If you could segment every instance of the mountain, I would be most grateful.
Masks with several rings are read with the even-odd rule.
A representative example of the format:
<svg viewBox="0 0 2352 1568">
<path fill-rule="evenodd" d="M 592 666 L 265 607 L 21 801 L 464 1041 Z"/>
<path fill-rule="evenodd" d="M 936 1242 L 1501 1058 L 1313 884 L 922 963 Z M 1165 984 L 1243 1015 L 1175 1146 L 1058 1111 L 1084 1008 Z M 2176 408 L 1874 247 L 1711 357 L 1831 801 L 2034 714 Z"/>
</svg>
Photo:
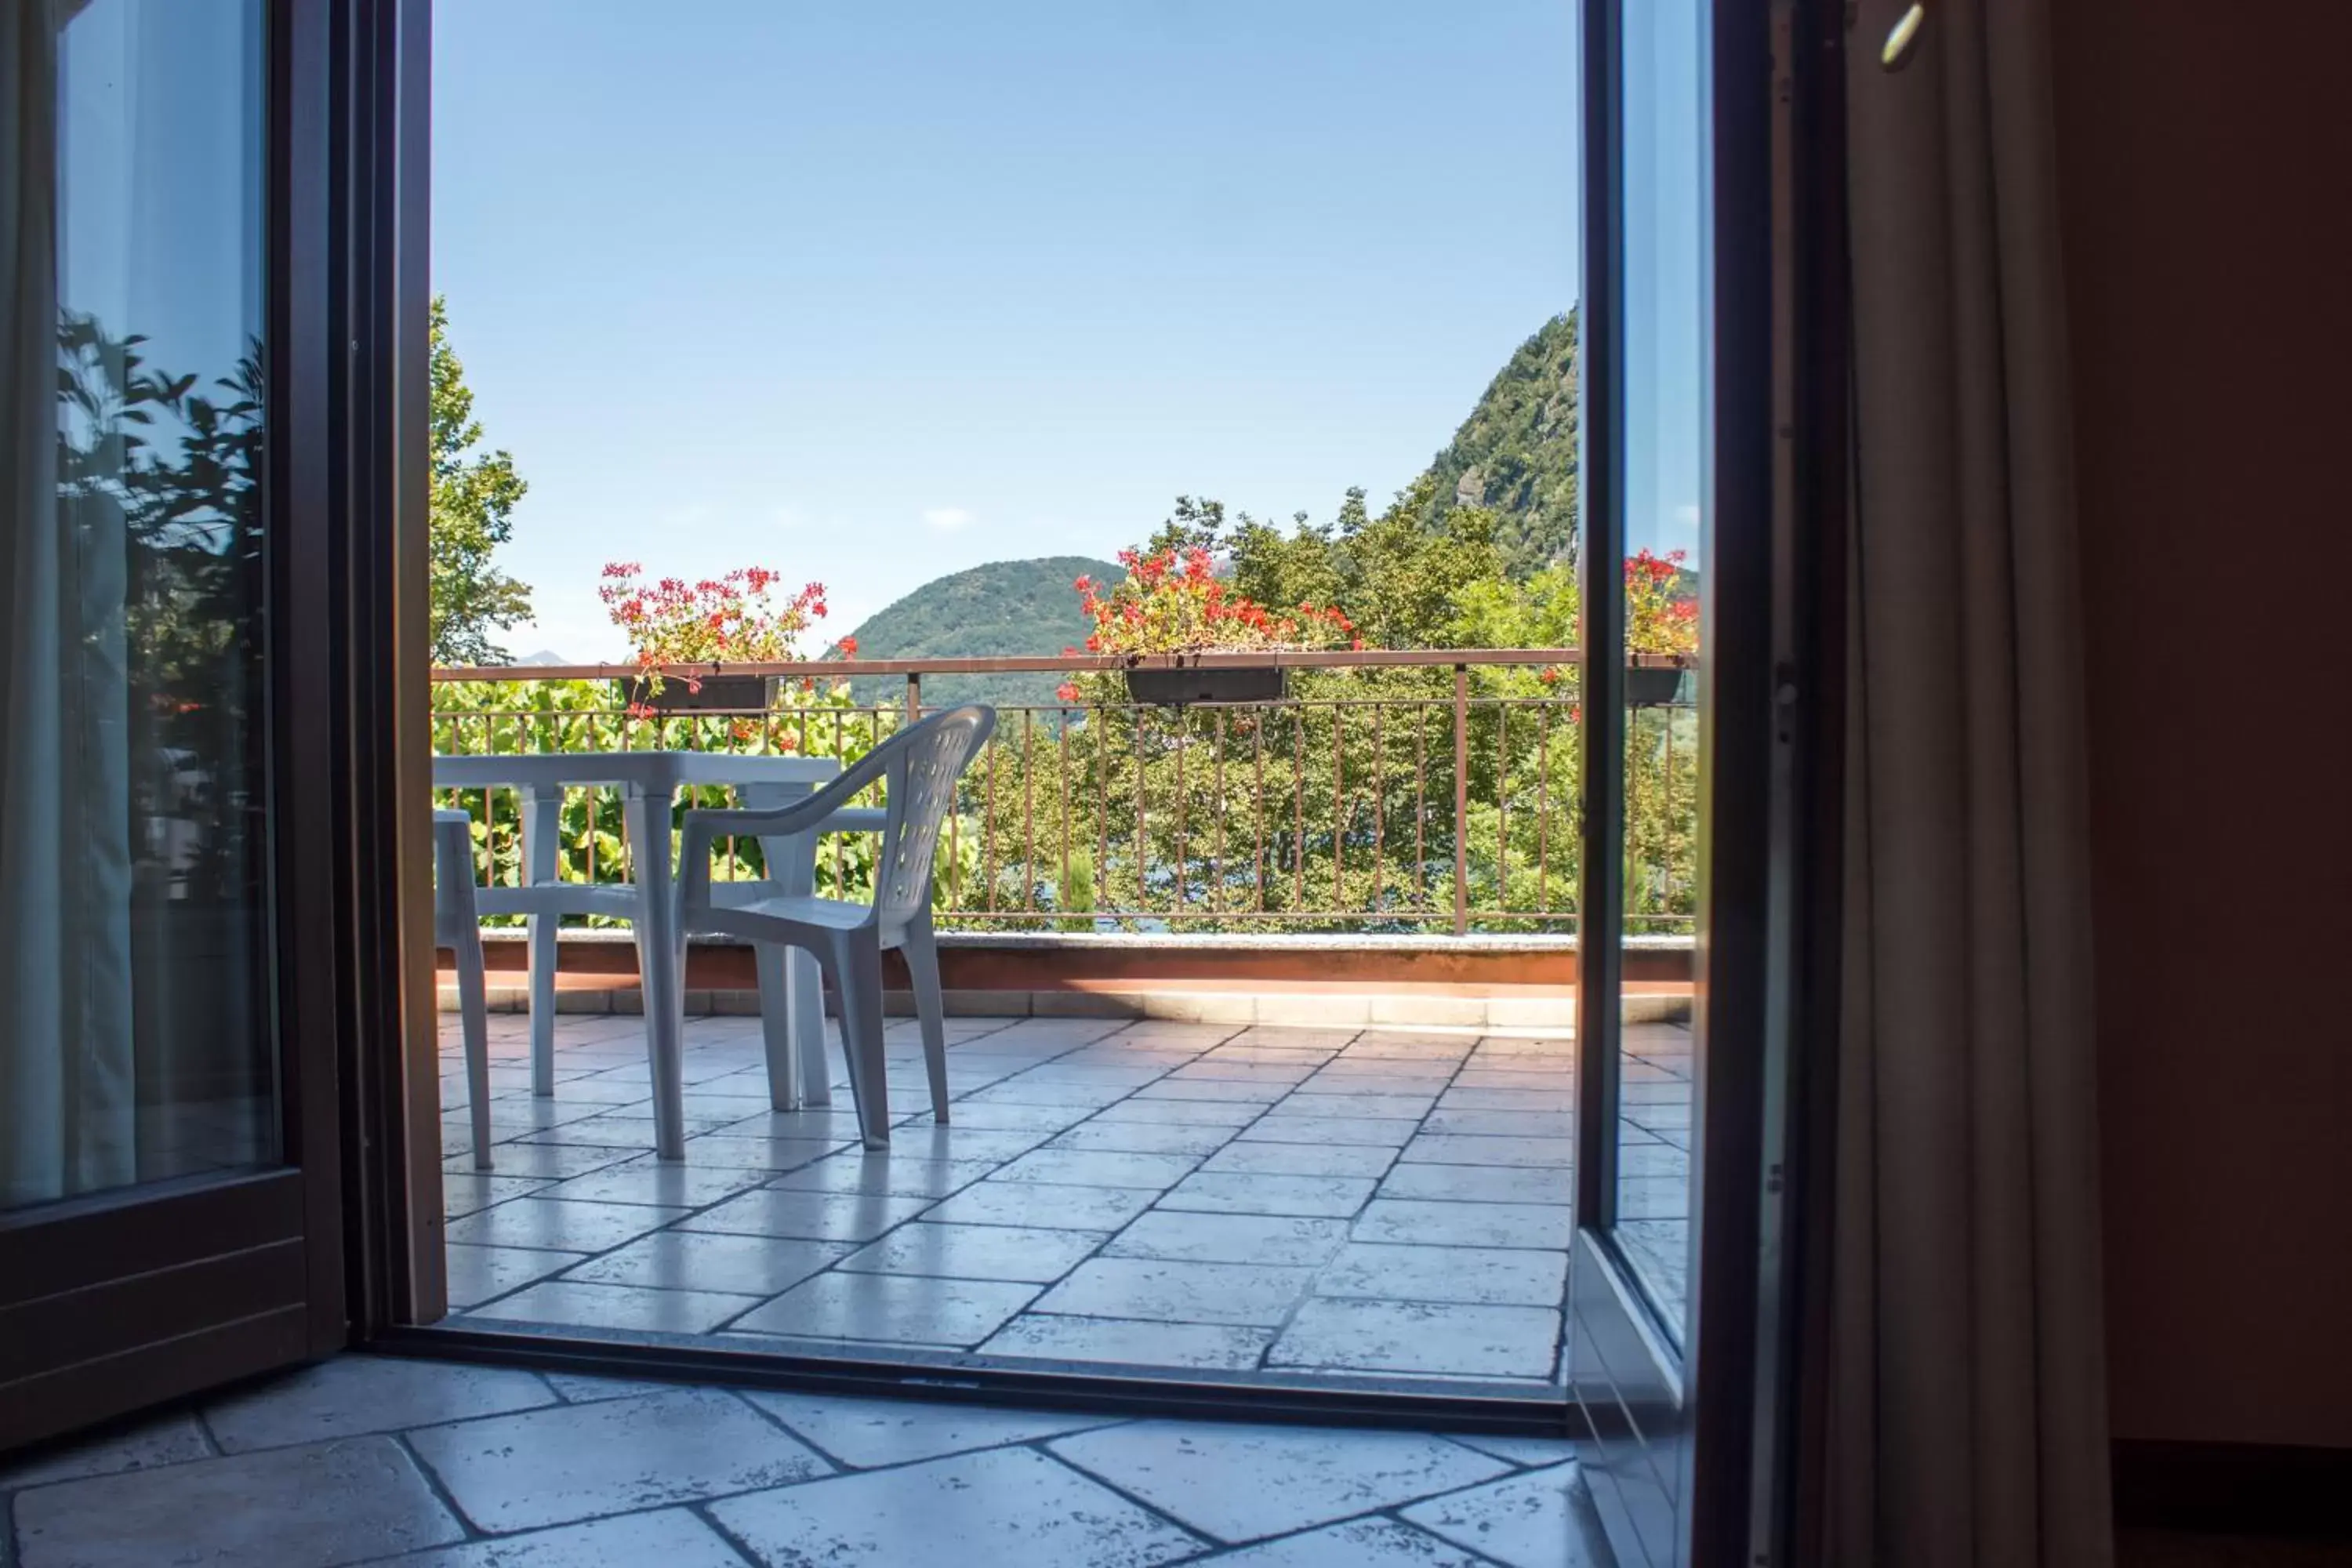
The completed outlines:
<svg viewBox="0 0 2352 1568">
<path fill-rule="evenodd" d="M 1499 513 L 1507 571 L 1518 577 L 1574 553 L 1580 412 L 1577 389 L 1578 319 L 1574 311 L 1552 318 L 1520 346 L 1496 375 L 1429 470 L 1438 483 L 1428 521 L 1433 524 L 1457 505 L 1484 505 Z"/>
<path fill-rule="evenodd" d="M 518 665 L 538 667 L 557 667 L 568 665 L 574 662 L 554 650 L 543 649 L 513 661 Z"/>
<path fill-rule="evenodd" d="M 1091 629 L 1072 584 L 1082 574 L 1116 583 L 1125 575 L 1123 567 L 1085 556 L 1067 555 L 992 563 L 934 580 L 868 618 L 853 632 L 861 659 L 1059 654 L 1065 647 L 1082 645 Z M 925 678 L 921 693 L 926 709 L 978 700 L 1001 707 L 1052 704 L 1059 676 L 1042 673 Z M 854 687 L 861 700 L 887 702 L 903 696 L 902 679 L 886 677 L 858 680 Z"/>
</svg>

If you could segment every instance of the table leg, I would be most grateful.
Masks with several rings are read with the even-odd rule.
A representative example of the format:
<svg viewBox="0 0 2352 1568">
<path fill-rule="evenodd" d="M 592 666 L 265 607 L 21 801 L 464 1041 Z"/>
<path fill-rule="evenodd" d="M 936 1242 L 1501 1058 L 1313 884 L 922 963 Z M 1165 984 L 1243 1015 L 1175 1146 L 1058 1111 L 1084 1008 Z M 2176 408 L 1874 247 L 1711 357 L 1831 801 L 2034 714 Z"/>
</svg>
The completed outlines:
<svg viewBox="0 0 2352 1568">
<path fill-rule="evenodd" d="M 683 1161 L 682 1056 L 683 1005 L 681 947 L 671 868 L 673 791 L 656 787 L 632 795 L 628 803 L 633 835 L 636 907 L 635 921 L 640 956 L 642 993 L 653 1095 L 656 1154 L 663 1161 Z"/>
<path fill-rule="evenodd" d="M 802 1094 L 796 1054 L 800 1042 L 795 1039 L 790 966 L 794 951 L 762 942 L 755 947 L 762 1034 L 772 1110 L 788 1112 L 801 1110 Z"/>
<path fill-rule="evenodd" d="M 795 948 L 790 952 L 787 990 L 793 1046 L 801 1075 L 800 1098 L 808 1107 L 824 1108 L 831 1106 L 829 1058 L 824 1024 L 821 972 L 815 954 Z M 812 832 L 784 841 L 776 873 L 787 896 L 804 897 L 814 893 L 817 836 Z"/>
<path fill-rule="evenodd" d="M 528 953 L 530 991 L 530 1053 L 532 1093 L 541 1097 L 552 1096 L 556 1006 L 559 915 L 534 914 L 528 916 Z M 527 785 L 521 795 L 524 880 L 527 887 L 553 883 L 557 879 L 562 796 L 560 790 L 545 795 Z"/>
</svg>

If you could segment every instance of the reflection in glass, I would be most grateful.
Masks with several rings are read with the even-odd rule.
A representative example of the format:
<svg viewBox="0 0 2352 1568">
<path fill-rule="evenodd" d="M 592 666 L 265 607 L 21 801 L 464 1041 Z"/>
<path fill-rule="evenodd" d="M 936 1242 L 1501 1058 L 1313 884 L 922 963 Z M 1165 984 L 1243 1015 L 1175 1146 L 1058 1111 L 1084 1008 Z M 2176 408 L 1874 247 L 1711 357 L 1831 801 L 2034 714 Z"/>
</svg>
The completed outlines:
<svg viewBox="0 0 2352 1568">
<path fill-rule="evenodd" d="M 0 370 L 0 437 L 9 444 L 0 679 L 10 710 L 0 744 L 0 1209 L 277 1159 L 276 1063 L 269 1009 L 264 817 L 262 405 L 265 68 L 262 0 L 47 0 L 11 17 L 0 92 L 12 105 L 0 154 L 55 178 L 18 181 L 0 200 L 0 252 L 19 263 L 0 305 L 15 355 Z"/>
<path fill-rule="evenodd" d="M 1679 1341 L 1685 1321 L 1689 1248 L 1692 1039 L 1686 1001 L 1644 985 L 1691 948 L 1697 911 L 1701 725 L 1696 668 L 1704 654 L 1699 603 L 1706 554 L 1707 453 L 1712 423 L 1707 376 L 1708 310 L 1706 5 L 1698 0 L 1663 0 L 1622 7 L 1622 258 L 1624 570 L 1622 589 L 1628 668 L 1624 757 L 1624 977 L 1618 1065 L 1616 1239 L 1670 1335 Z"/>
</svg>

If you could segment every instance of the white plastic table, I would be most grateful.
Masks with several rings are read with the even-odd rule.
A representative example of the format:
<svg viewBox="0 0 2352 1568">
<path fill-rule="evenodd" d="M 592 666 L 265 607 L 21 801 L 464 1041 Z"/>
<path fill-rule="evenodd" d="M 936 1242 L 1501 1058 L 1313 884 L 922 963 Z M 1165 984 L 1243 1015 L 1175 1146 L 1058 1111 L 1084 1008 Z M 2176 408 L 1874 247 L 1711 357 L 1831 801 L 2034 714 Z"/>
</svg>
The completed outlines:
<svg viewBox="0 0 2352 1568">
<path fill-rule="evenodd" d="M 547 1097 L 553 1092 L 553 1031 L 558 921 L 563 915 L 603 915 L 628 920 L 637 939 L 658 1158 L 684 1158 L 682 1093 L 683 956 L 670 853 L 674 803 L 680 788 L 699 785 L 728 785 L 748 809 L 771 809 L 804 798 L 839 773 L 837 760 L 667 751 L 435 756 L 436 789 L 516 788 L 520 794 L 524 862 L 521 886 L 481 888 L 476 896 L 479 913 L 528 916 L 533 1093 Z M 820 985 L 814 958 L 761 949 L 758 961 L 772 1102 L 779 1110 L 830 1102 Z M 594 786 L 620 787 L 635 879 L 619 885 L 559 880 L 560 814 L 564 789 Z M 770 877 L 788 896 L 812 893 L 816 832 L 761 842 Z M 855 808 L 835 813 L 818 832 L 879 831 L 887 815 L 880 809 Z"/>
</svg>

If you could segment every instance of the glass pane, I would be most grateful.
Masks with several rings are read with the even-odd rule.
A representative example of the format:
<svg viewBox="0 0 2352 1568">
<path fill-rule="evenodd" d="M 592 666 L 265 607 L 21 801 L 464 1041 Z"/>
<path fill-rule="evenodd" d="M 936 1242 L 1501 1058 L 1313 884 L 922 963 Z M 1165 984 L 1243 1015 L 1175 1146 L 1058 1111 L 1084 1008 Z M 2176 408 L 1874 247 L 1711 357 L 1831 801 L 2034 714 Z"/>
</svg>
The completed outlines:
<svg viewBox="0 0 2352 1568">
<path fill-rule="evenodd" d="M 1616 1237 L 1671 1334 L 1681 1335 L 1687 1271 L 1692 1079 L 1688 994 L 1675 977 L 1687 972 L 1697 911 L 1698 783 L 1703 717 L 1696 703 L 1711 422 L 1707 377 L 1708 310 L 1706 16 L 1702 0 L 1665 0 L 1622 7 L 1623 357 L 1624 616 L 1628 665 L 1624 770 L 1624 972 L 1619 1068 Z"/>
<path fill-rule="evenodd" d="M 9 705 L 0 757 L 0 1208 L 277 1160 L 278 1131 L 265 882 L 261 336 L 264 317 L 265 62 L 262 0 L 96 0 L 47 5 L 58 26 L 47 38 L 12 19 L 0 92 L 10 105 L 0 155 L 55 174 L 0 190 L 0 255 L 16 263 L 0 342 L 28 346 L 0 368 L 0 430 L 19 460 L 6 465 L 6 587 L 0 591 L 0 689 Z"/>
</svg>

